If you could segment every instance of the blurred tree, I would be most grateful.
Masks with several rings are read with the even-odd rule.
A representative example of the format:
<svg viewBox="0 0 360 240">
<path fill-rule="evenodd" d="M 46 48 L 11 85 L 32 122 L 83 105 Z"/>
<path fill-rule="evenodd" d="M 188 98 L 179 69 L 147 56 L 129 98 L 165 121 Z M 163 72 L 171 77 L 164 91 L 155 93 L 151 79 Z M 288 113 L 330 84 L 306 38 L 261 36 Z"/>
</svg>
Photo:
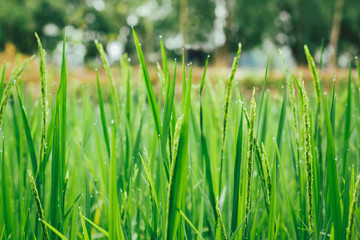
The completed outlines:
<svg viewBox="0 0 360 240">
<path fill-rule="evenodd" d="M 360 54 L 360 15 L 359 11 L 360 7 L 360 0 L 345 0 L 343 12 L 343 17 L 341 23 L 341 28 L 339 36 L 338 51 L 340 53 L 344 51 L 348 51 L 354 56 Z"/>
<path fill-rule="evenodd" d="M 329 47 L 331 51 L 331 56 L 330 63 L 332 66 L 336 66 L 336 60 L 338 45 L 341 23 L 343 12 L 344 0 L 335 0 L 335 6 L 333 18 L 333 21 L 331 30 Z"/>
<path fill-rule="evenodd" d="M 275 29 L 275 22 L 277 15 L 277 13 L 274 0 L 254 0 L 250 1 L 244 0 L 231 0 L 233 1 L 228 1 L 227 8 L 229 12 L 226 31 L 227 35 L 227 42 L 231 49 L 237 49 L 238 42 L 242 42 L 243 46 L 247 49 L 251 49 L 261 43 L 267 37 L 273 38 L 273 36 Z"/>
<path fill-rule="evenodd" d="M 210 0 L 183 0 L 185 5 L 186 1 L 188 3 L 187 10 L 184 5 L 184 16 L 185 15 L 184 19 L 179 19 L 182 21 L 179 23 L 185 27 L 182 31 L 186 32 L 187 37 L 185 39 L 185 43 L 193 44 L 196 43 L 203 43 L 208 41 L 214 26 L 215 14 L 215 5 L 214 1 Z"/>
<path fill-rule="evenodd" d="M 188 47 L 190 58 L 198 58 L 200 52 L 215 52 L 216 56 L 222 56 L 222 60 L 226 65 L 230 61 L 229 54 L 236 51 L 238 42 L 242 42 L 244 49 L 248 50 L 261 44 L 266 39 L 271 40 L 279 46 L 290 46 L 297 63 L 305 63 L 305 56 L 303 52 L 303 45 L 308 44 L 311 50 L 318 48 L 322 39 L 330 49 L 338 47 L 339 54 L 345 51 L 355 54 L 359 52 L 360 33 L 360 12 L 360 0 L 310 0 L 305 3 L 299 0 L 138 0 L 2 0 L 0 10 L 0 50 L 4 48 L 6 42 L 12 42 L 19 51 L 27 53 L 35 52 L 37 48 L 33 33 L 38 32 L 46 49 L 50 51 L 56 49 L 61 38 L 62 29 L 66 26 L 71 26 L 81 32 L 81 41 L 87 48 L 86 57 L 90 59 L 98 55 L 92 41 L 97 38 L 105 45 L 109 42 L 115 42 L 121 45 L 122 50 L 129 52 L 130 57 L 134 53 L 134 49 L 130 25 L 134 25 L 147 55 L 158 61 L 159 55 L 155 56 L 159 49 L 158 35 L 163 35 L 166 48 L 171 56 L 179 54 L 182 47 Z"/>
<path fill-rule="evenodd" d="M 298 63 L 305 63 L 306 59 L 304 53 L 304 45 L 307 44 L 311 50 L 315 49 L 320 46 L 322 39 L 326 45 L 329 43 L 329 39 L 333 13 L 333 2 L 325 0 L 314 0 L 306 2 L 306 4 L 300 0 L 277 0 L 277 7 L 279 12 L 277 26 L 278 24 L 278 33 L 275 39 L 278 44 L 284 44 L 289 45 Z M 287 13 L 288 17 L 284 17 Z"/>
<path fill-rule="evenodd" d="M 42 40 L 44 46 L 49 52 L 55 49 L 57 43 L 62 39 L 61 34 L 61 30 L 66 24 L 66 9 L 67 9 L 65 0 L 57 0 L 59 1 L 51 0 L 42 0 L 38 1 L 35 1 L 33 11 L 31 14 L 35 25 L 35 30 L 39 36 Z M 45 26 L 49 26 L 54 28 L 54 34 L 46 34 Z M 33 31 L 30 36 L 33 40 Z M 32 46 L 31 50 L 34 48 Z"/>
<path fill-rule="evenodd" d="M 6 42 L 13 42 L 19 51 L 27 53 L 33 51 L 34 47 L 35 40 L 28 37 L 33 36 L 35 29 L 35 25 L 34 20 L 32 16 L 32 11 L 25 11 L 24 9 L 30 8 L 36 1 L 11 0 L 13 1 L 2 1 L 0 9 L 0 47 L 4 48 Z"/>
</svg>

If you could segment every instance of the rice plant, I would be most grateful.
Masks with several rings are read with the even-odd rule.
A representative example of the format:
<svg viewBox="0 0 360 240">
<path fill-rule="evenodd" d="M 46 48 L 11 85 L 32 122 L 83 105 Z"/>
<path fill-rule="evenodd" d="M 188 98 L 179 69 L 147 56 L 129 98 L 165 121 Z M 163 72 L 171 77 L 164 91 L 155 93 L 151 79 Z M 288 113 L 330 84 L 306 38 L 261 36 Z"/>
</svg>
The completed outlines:
<svg viewBox="0 0 360 240">
<path fill-rule="evenodd" d="M 234 74 L 239 71 L 240 45 L 229 76 L 217 78 L 208 72 L 211 56 L 207 57 L 201 78 L 197 79 L 192 65 L 186 63 L 184 53 L 180 62 L 169 58 L 162 39 L 160 39 L 161 63 L 157 64 L 158 79 L 151 77 L 140 41 L 145 41 L 133 31 L 134 42 L 140 66 L 140 74 L 137 78 L 125 54 L 120 62 L 120 75 L 114 74 L 102 45 L 95 40 L 94 45 L 98 50 L 107 77 L 103 80 L 97 70 L 92 71 L 94 85 L 78 84 L 68 80 L 64 35 L 62 62 L 59 76 L 54 76 L 46 66 L 46 53 L 37 34 L 38 52 L 40 79 L 36 86 L 26 83 L 27 64 L 33 57 L 11 70 L 9 64 L 2 64 L 0 75 L 0 239 L 227 239 L 358 239 L 360 235 L 360 210 L 358 206 L 360 139 L 360 70 L 357 58 L 349 67 L 348 78 L 335 81 L 323 78 L 321 67 L 316 65 L 308 47 L 304 48 L 313 83 L 290 71 L 283 56 L 284 78 L 270 85 L 267 80 L 270 70 L 269 57 L 262 86 L 254 85 L 253 94 Z M 262 92 L 255 95 L 255 87 Z"/>
</svg>

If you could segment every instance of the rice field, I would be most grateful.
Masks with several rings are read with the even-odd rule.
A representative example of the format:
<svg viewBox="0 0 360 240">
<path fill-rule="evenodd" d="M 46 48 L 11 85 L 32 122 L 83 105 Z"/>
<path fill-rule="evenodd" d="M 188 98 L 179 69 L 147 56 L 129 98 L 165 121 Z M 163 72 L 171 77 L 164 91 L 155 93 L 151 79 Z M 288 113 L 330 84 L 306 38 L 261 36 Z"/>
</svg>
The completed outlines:
<svg viewBox="0 0 360 240">
<path fill-rule="evenodd" d="M 162 62 L 158 68 L 160 91 L 154 91 L 139 40 L 134 30 L 133 35 L 141 70 L 139 82 L 133 79 L 131 68 L 126 55 L 121 62 L 121 76 L 114 76 L 102 45 L 95 41 L 109 84 L 102 84 L 96 70 L 93 75 L 97 82 L 95 95 L 86 85 L 68 84 L 64 37 L 60 83 L 48 76 L 46 65 L 46 53 L 38 37 L 39 84 L 40 98 L 22 84 L 21 75 L 29 61 L 34 61 L 35 55 L 12 70 L 4 63 L 0 71 L 0 125 L 1 129 L 0 162 L 0 239 L 222 239 L 360 239 L 360 211 L 358 201 L 360 178 L 360 68 L 356 58 L 357 75 L 353 76 L 350 65 L 348 78 L 329 82 L 321 79 L 321 64 L 317 67 L 306 45 L 304 49 L 312 76 L 312 82 L 303 82 L 301 74 L 295 77 L 282 55 L 284 78 L 276 89 L 267 89 L 268 66 L 264 78 L 263 86 L 250 91 L 239 84 L 235 78 L 242 47 L 240 43 L 232 67 L 232 71 L 221 79 L 214 79 L 207 74 L 208 56 L 201 79 L 192 79 L 192 66 L 181 59 L 168 62 L 165 48 L 160 38 Z M 175 96 L 175 88 L 181 88 L 181 96 Z M 176 79 L 176 71 L 181 73 L 182 79 Z M 6 71 L 12 71 L 10 77 L 5 79 Z"/>
</svg>

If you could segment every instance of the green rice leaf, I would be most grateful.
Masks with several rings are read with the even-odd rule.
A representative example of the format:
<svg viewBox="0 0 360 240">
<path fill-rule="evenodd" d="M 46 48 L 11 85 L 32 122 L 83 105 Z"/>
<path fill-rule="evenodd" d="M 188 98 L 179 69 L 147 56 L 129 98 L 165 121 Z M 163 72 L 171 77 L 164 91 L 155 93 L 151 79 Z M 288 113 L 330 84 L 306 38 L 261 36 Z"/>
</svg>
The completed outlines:
<svg viewBox="0 0 360 240">
<path fill-rule="evenodd" d="M 190 226 L 200 238 L 200 239 L 204 239 L 203 238 L 199 232 L 196 228 L 192 223 L 180 209 L 179 211 L 181 215 Z"/>
<path fill-rule="evenodd" d="M 100 113 L 102 126 L 105 142 L 108 155 L 110 158 L 110 150 L 109 135 L 106 121 L 106 117 L 105 113 L 103 100 L 102 96 L 100 83 L 98 73 L 98 71 L 96 71 L 97 81 L 98 97 L 99 101 Z"/>
<path fill-rule="evenodd" d="M 341 206 L 339 190 L 338 181 L 337 182 L 338 176 L 337 169 L 335 159 L 335 150 L 334 139 L 332 131 L 328 109 L 325 96 L 323 101 L 325 102 L 324 106 L 325 112 L 327 135 L 327 147 L 326 154 L 327 164 L 327 168 L 328 192 L 331 215 L 331 219 L 332 227 L 334 227 L 335 239 L 341 239 L 342 235 L 342 228 L 341 230 L 342 222 Z"/>
<path fill-rule="evenodd" d="M 8 83 L 5 88 L 4 93 L 3 91 L 0 105 L 0 126 L 1 128 L 2 124 L 4 118 L 6 106 L 9 99 L 12 87 L 16 85 L 18 79 L 25 68 L 25 67 L 35 56 L 34 54 L 33 56 L 25 60 L 21 66 L 19 67 L 15 67 L 9 79 Z"/>
<path fill-rule="evenodd" d="M 228 123 L 229 107 L 231 99 L 232 88 L 233 82 L 238 65 L 238 61 L 240 57 L 241 49 L 241 43 L 238 44 L 238 49 L 237 54 L 233 61 L 232 69 L 231 74 L 226 86 L 225 99 L 225 103 L 223 115 L 223 119 L 222 138 L 222 142 L 221 155 L 220 166 L 219 187 L 219 192 L 221 192 L 222 171 L 223 167 L 223 163 L 225 147 L 226 133 Z"/>
<path fill-rule="evenodd" d="M 171 166 L 169 187 L 168 194 L 168 211 L 167 234 L 165 239 L 170 239 L 174 240 L 176 238 L 176 234 L 179 227 L 180 219 L 180 214 L 178 209 L 181 209 L 181 200 L 183 199 L 182 194 L 186 194 L 185 193 L 187 186 L 183 185 L 185 177 L 187 179 L 188 157 L 188 143 L 189 141 L 188 136 L 189 112 L 191 101 L 191 78 L 189 78 L 187 83 L 186 92 L 185 105 L 183 108 L 183 118 L 179 141 L 178 150 L 176 155 L 173 161 Z"/>
<path fill-rule="evenodd" d="M 176 78 L 175 80 L 176 74 L 176 62 L 175 60 L 174 67 L 174 73 L 172 82 L 166 93 L 165 100 L 166 98 L 164 109 L 161 138 L 161 148 L 163 159 L 164 157 L 165 165 L 163 166 L 166 166 L 165 170 L 168 176 L 169 162 L 165 160 L 167 159 L 166 154 L 166 146 L 169 132 L 170 128 L 171 118 L 173 105 L 174 101 L 175 86 Z"/>
<path fill-rule="evenodd" d="M 159 206 L 158 199 L 154 183 L 153 183 L 149 167 L 148 166 L 146 162 L 145 164 L 145 162 L 141 155 L 139 155 L 146 174 L 146 177 L 148 181 L 150 186 L 150 190 L 152 191 L 153 196 L 154 196 L 157 209 L 159 209 Z"/>
<path fill-rule="evenodd" d="M 3 94 L 4 86 L 5 76 L 6 66 L 6 62 L 4 62 L 2 70 L 1 78 L 0 83 L 0 102 L 1 104 Z"/>
<path fill-rule="evenodd" d="M 116 118 L 117 124 L 120 124 L 120 117 L 121 115 L 118 95 L 116 89 L 115 81 L 111 71 L 109 62 L 107 58 L 104 50 L 102 44 L 95 40 L 95 44 L 100 54 L 103 64 L 104 69 L 105 69 L 107 76 L 110 82 L 111 90 L 111 95 L 113 102 L 113 103 L 115 106 Z"/>
<path fill-rule="evenodd" d="M 348 152 L 347 150 L 349 146 L 350 137 L 351 117 L 351 100 L 352 96 L 351 85 L 351 64 L 349 64 L 348 83 L 348 88 L 346 104 L 346 111 L 344 129 L 344 141 L 343 156 L 342 167 L 341 176 L 344 180 L 345 179 L 345 175 L 347 168 L 347 158 Z"/>
<path fill-rule="evenodd" d="M 45 227 L 47 227 L 53 232 L 60 238 L 63 240 L 67 240 L 67 238 L 55 228 L 45 221 L 41 219 L 40 220 L 41 222 L 47 226 Z"/>
<path fill-rule="evenodd" d="M 148 220 L 145 215 L 144 211 L 142 210 L 141 206 L 138 201 L 138 200 L 135 195 L 134 193 L 134 198 L 136 202 L 138 209 L 143 220 L 145 224 L 145 227 L 151 238 L 152 239 L 156 239 L 156 235 L 153 230 Z"/>
<path fill-rule="evenodd" d="M 20 112 L 22 117 L 25 134 L 29 151 L 32 167 L 32 171 L 36 173 L 37 173 L 38 167 L 37 163 L 38 164 L 34 146 L 33 138 L 32 138 L 30 129 L 28 121 L 22 101 L 19 91 L 18 89 L 17 91 L 18 99 L 20 107 Z"/>
<path fill-rule="evenodd" d="M 238 223 L 239 209 L 240 187 L 240 179 L 242 151 L 243 125 L 243 112 L 241 109 L 241 114 L 239 127 L 237 136 L 236 149 L 236 153 L 234 171 L 234 176 L 233 201 L 232 212 L 231 231 L 234 233 L 236 230 Z"/>
<path fill-rule="evenodd" d="M 133 33 L 135 45 L 136 47 L 139 60 L 145 83 L 147 94 L 151 109 L 155 125 L 156 132 L 159 136 L 161 133 L 160 120 L 155 98 L 152 87 L 151 82 L 146 65 L 142 50 L 136 34 L 134 29 L 133 28 Z"/>
</svg>

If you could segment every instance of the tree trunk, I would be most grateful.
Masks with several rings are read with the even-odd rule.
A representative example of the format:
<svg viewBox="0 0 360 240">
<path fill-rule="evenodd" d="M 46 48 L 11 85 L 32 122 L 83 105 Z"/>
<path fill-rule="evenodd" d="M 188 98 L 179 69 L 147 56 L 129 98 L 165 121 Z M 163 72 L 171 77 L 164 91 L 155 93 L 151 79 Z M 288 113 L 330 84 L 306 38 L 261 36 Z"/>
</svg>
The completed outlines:
<svg viewBox="0 0 360 240">
<path fill-rule="evenodd" d="M 185 47 L 185 46 L 188 42 L 187 35 L 187 28 L 188 10 L 188 0 L 180 0 L 180 17 L 179 21 L 180 27 L 180 32 L 181 32 L 183 36 L 184 46 L 184 56 L 186 60 L 187 58 L 187 53 Z"/>
<path fill-rule="evenodd" d="M 330 66 L 332 67 L 336 67 L 337 52 L 339 36 L 340 35 L 341 23 L 343 11 L 344 0 L 335 0 L 335 9 L 334 14 L 333 21 L 330 38 L 330 42 L 329 47 L 331 56 L 330 61 Z"/>
</svg>

